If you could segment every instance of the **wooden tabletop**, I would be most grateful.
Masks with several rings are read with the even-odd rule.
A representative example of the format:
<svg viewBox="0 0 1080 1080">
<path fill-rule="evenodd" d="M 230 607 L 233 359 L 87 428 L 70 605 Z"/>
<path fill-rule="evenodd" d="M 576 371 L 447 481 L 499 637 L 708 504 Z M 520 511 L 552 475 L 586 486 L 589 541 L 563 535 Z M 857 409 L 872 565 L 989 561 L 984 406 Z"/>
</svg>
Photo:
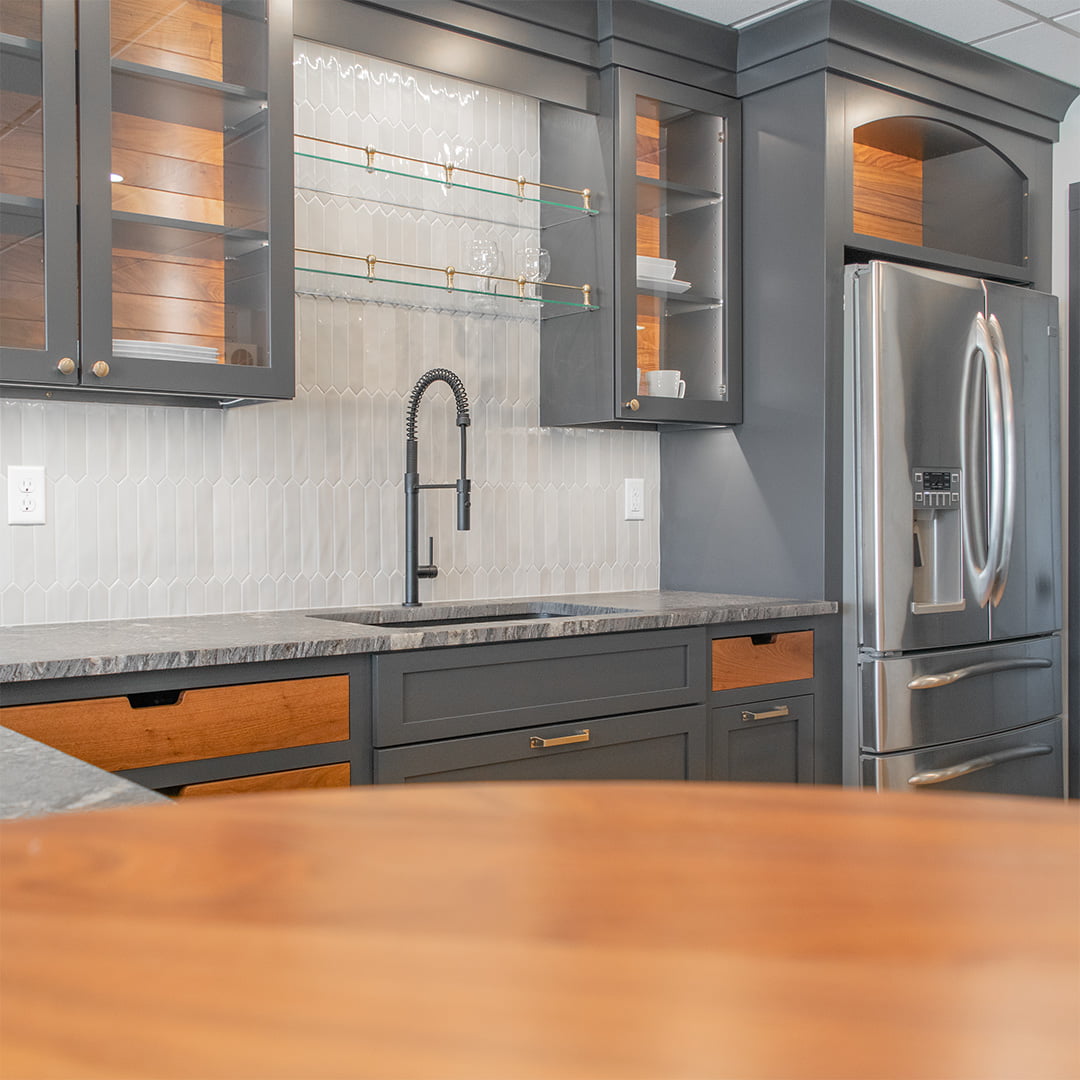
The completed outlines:
<svg viewBox="0 0 1080 1080">
<path fill-rule="evenodd" d="M 829 1078 L 1073 1080 L 1080 1075 L 1080 813 L 1059 801 L 984 796 L 883 794 L 814 787 L 609 782 L 592 784 L 415 785 L 211 799 L 192 804 L 67 815 L 0 825 L 0 1075 L 6 1077 L 205 1078 L 319 1080 L 342 1077 L 528 1080 L 532 1078 Z"/>
</svg>

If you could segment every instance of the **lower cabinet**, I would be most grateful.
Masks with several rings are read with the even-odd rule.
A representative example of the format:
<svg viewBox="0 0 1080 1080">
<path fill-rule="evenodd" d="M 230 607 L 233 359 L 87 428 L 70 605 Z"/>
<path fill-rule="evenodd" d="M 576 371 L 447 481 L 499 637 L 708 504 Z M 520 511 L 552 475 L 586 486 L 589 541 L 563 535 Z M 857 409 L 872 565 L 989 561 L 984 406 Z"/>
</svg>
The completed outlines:
<svg viewBox="0 0 1080 1080">
<path fill-rule="evenodd" d="M 237 677 L 236 669 L 218 669 L 225 678 L 214 685 L 215 672 L 210 669 L 58 681 L 48 686 L 5 687 L 5 706 L 0 709 L 0 724 L 88 763 L 176 798 L 345 785 L 359 781 L 352 766 L 358 746 L 369 746 L 367 739 L 354 740 L 352 728 L 368 717 L 367 707 L 355 710 L 362 721 L 355 725 L 353 701 L 367 697 L 369 682 L 364 668 L 358 666 L 354 673 L 316 674 L 312 666 L 327 667 L 327 661 L 307 662 L 304 674 L 293 664 L 246 665 L 238 674 L 251 681 L 225 681 Z M 265 673 L 296 673 L 296 677 L 258 679 L 260 666 Z M 85 684 L 105 693 L 78 693 Z M 16 701 L 29 693 L 41 699 Z"/>
<path fill-rule="evenodd" d="M 382 783 L 495 780 L 686 780 L 707 778 L 707 748 L 705 708 L 692 706 L 427 742 L 375 750 L 375 782 Z"/>
<path fill-rule="evenodd" d="M 794 697 L 772 699 L 712 709 L 710 727 L 712 778 L 716 780 L 752 782 L 804 783 L 813 781 L 813 745 L 814 699 L 812 694 Z"/>
</svg>

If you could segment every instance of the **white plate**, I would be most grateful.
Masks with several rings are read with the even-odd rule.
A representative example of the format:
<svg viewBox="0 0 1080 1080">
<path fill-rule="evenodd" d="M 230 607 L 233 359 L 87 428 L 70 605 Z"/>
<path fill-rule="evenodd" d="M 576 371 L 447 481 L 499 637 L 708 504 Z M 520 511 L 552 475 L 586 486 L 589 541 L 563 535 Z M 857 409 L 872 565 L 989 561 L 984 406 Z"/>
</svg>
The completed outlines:
<svg viewBox="0 0 1080 1080">
<path fill-rule="evenodd" d="M 692 283 L 678 280 L 669 280 L 640 276 L 636 279 L 638 287 L 655 291 L 667 292 L 675 294 L 684 292 L 692 288 Z"/>
<path fill-rule="evenodd" d="M 676 264 L 674 260 L 667 260 L 644 256 L 637 256 L 637 272 L 640 276 L 664 279 L 668 280 L 673 279 L 676 271 Z"/>
</svg>

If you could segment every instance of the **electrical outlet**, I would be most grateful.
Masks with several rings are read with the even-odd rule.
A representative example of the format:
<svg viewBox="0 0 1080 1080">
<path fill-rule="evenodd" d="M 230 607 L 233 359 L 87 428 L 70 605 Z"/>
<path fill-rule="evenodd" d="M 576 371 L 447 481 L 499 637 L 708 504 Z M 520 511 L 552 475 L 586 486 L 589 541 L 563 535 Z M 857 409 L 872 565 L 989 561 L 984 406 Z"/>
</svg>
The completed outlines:
<svg viewBox="0 0 1080 1080">
<path fill-rule="evenodd" d="M 43 466 L 9 466 L 7 472 L 8 514 L 8 523 L 18 525 L 39 525 L 45 523 L 45 471 Z"/>
<path fill-rule="evenodd" d="M 639 478 L 627 478 L 624 482 L 624 520 L 644 520 L 645 516 L 644 497 L 644 480 Z"/>
</svg>

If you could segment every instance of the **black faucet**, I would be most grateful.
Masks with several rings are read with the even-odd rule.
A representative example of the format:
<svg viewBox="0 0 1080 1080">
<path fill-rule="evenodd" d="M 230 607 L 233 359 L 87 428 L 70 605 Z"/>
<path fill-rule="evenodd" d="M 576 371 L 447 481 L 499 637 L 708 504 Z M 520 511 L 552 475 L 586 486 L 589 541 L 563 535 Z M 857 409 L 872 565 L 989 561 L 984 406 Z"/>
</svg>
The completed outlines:
<svg viewBox="0 0 1080 1080">
<path fill-rule="evenodd" d="M 423 374 L 412 388 L 406 408 L 405 525 L 406 562 L 404 607 L 420 606 L 418 595 L 419 578 L 435 578 L 439 569 L 434 563 L 433 538 L 429 537 L 428 564 L 419 566 L 418 545 L 418 526 L 419 492 L 424 489 L 455 488 L 457 492 L 457 530 L 464 531 L 470 530 L 471 481 L 466 477 L 467 429 L 471 422 L 467 395 L 462 381 L 455 373 L 444 368 L 434 368 Z M 459 478 L 455 483 L 421 484 L 417 467 L 418 447 L 416 435 L 417 414 L 420 402 L 426 389 L 437 380 L 447 383 L 453 392 L 457 408 L 456 422 L 460 430 L 460 461 Z"/>
</svg>

